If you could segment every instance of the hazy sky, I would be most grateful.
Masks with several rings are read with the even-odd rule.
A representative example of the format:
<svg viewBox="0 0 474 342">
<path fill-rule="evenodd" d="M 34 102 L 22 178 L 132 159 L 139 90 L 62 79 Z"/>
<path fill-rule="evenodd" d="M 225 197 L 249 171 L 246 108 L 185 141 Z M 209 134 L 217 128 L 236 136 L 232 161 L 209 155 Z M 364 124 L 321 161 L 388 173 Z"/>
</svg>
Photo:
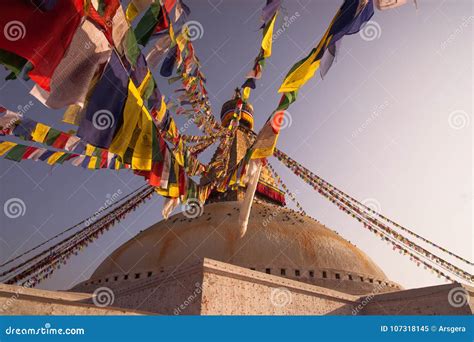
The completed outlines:
<svg viewBox="0 0 474 342">
<path fill-rule="evenodd" d="M 282 131 L 278 147 L 325 179 L 356 198 L 376 206 L 385 215 L 465 258 L 473 259 L 472 177 L 473 15 L 471 0 L 418 0 L 418 11 L 410 4 L 395 10 L 375 13 L 371 27 L 375 30 L 343 38 L 339 57 L 323 81 L 317 76 L 303 88 L 296 103 L 289 108 L 293 124 Z M 15 219 L 0 215 L 0 261 L 6 260 L 91 215 L 115 192 L 129 193 L 144 181 L 129 171 L 87 170 L 70 166 L 51 167 L 41 162 L 26 161 L 21 163 L 0 159 L 0 205 L 12 198 L 21 198 L 26 204 L 25 215 Z M 190 19 L 202 23 L 203 37 L 193 43 L 202 63 L 214 112 L 218 113 L 223 102 L 230 98 L 235 87 L 241 85 L 258 51 L 260 38 L 259 15 L 264 1 L 250 0 L 187 0 L 192 11 Z M 275 36 L 273 54 L 251 99 L 255 109 L 256 129 L 259 129 L 278 102 L 277 89 L 290 66 L 308 52 L 320 38 L 342 1 L 285 0 L 283 13 L 275 28 L 286 27 Z M 272 158 L 271 162 L 291 189 L 299 192 L 298 198 L 308 214 L 335 230 L 366 252 L 385 272 L 389 278 L 409 288 L 443 283 L 440 279 L 409 261 L 322 197 Z M 41 288 L 64 289 L 86 279 L 104 258 L 120 245 L 161 218 L 161 199 L 156 196 L 70 261 L 48 281 L 41 284 Z M 13 110 L 32 101 L 33 105 L 24 115 L 67 130 L 72 127 L 59 123 L 63 112 L 46 109 L 28 94 L 33 83 L 20 81 L 3 82 L 6 72 L 1 71 L 0 104 Z M 165 80 L 157 79 L 164 94 L 170 94 Z"/>
</svg>

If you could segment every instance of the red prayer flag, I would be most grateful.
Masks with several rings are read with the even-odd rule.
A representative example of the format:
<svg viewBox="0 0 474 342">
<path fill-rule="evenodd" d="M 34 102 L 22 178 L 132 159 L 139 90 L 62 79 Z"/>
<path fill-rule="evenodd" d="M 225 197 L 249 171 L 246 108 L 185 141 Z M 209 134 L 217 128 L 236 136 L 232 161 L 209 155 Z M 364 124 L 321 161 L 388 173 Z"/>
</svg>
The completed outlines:
<svg viewBox="0 0 474 342">
<path fill-rule="evenodd" d="M 48 91 L 51 78 L 55 69 L 63 57 L 81 21 L 83 14 L 83 0 L 66 0 L 58 1 L 54 7 L 47 11 L 40 11 L 32 2 L 13 0 L 1 0 L 0 5 L 0 25 L 3 29 L 4 34 L 0 35 L 0 49 L 12 52 L 30 61 L 34 67 L 28 74 L 39 86 Z"/>
<path fill-rule="evenodd" d="M 22 157 L 23 160 L 28 159 L 31 154 L 39 148 L 32 146 L 28 146 L 25 152 Z"/>
<path fill-rule="evenodd" d="M 101 168 L 107 168 L 108 156 L 108 152 L 107 150 L 103 150 L 101 153 L 100 169 Z"/>
<path fill-rule="evenodd" d="M 87 16 L 94 22 L 102 28 L 106 37 L 111 44 L 114 45 L 114 42 L 112 36 L 112 26 L 113 18 L 117 10 L 121 5 L 119 0 L 104 0 L 104 9 L 102 17 L 93 6 L 89 6 Z"/>
<path fill-rule="evenodd" d="M 64 149 L 65 146 L 68 140 L 71 136 L 69 134 L 62 132 L 60 134 L 53 143 L 52 146 L 59 149 Z"/>
</svg>

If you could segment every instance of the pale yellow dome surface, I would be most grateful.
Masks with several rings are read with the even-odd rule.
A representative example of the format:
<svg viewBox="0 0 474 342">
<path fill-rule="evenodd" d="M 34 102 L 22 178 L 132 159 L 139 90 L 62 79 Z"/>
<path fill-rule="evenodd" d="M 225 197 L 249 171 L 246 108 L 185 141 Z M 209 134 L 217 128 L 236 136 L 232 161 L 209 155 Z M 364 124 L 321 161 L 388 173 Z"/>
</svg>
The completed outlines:
<svg viewBox="0 0 474 342">
<path fill-rule="evenodd" d="M 130 274 L 131 280 L 137 273 L 146 274 L 168 271 L 208 258 L 280 276 L 295 278 L 327 287 L 333 287 L 333 281 L 349 280 L 359 289 L 362 284 L 364 289 L 380 283 L 394 287 L 382 271 L 366 254 L 334 232 L 312 219 L 288 209 L 265 203 L 254 203 L 252 209 L 247 232 L 243 238 L 239 239 L 232 238 L 238 229 L 239 202 L 218 202 L 204 206 L 202 215 L 196 218 L 188 218 L 182 213 L 177 214 L 146 229 L 114 251 L 97 269 L 90 280 L 97 280 Z M 342 286 L 342 290 L 348 286 Z"/>
</svg>

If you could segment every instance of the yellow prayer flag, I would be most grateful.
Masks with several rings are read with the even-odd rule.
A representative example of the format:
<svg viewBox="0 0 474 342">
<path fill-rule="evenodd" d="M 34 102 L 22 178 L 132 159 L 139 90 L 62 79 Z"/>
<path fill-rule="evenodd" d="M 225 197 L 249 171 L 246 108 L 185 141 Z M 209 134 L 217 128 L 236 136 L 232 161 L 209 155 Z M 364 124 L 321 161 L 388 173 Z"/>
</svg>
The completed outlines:
<svg viewBox="0 0 474 342">
<path fill-rule="evenodd" d="M 264 158 L 268 157 L 272 155 L 278 139 L 279 132 L 275 130 L 272 124 L 272 120 L 275 118 L 270 118 L 265 124 L 261 130 L 258 134 L 254 146 L 254 151 L 252 152 L 251 159 L 257 159 Z"/>
<path fill-rule="evenodd" d="M 173 151 L 176 160 L 179 165 L 184 166 L 184 158 L 183 151 L 184 153 L 184 148 L 182 139 L 180 139 L 175 150 Z"/>
<path fill-rule="evenodd" d="M 60 158 L 66 153 L 64 152 L 54 152 L 47 160 L 47 164 L 50 165 L 54 165 L 58 160 Z"/>
<path fill-rule="evenodd" d="M 172 139 L 174 139 L 178 137 L 178 131 L 175 123 L 172 117 L 170 117 L 170 124 L 167 133 L 170 135 Z"/>
<path fill-rule="evenodd" d="M 129 23 L 130 23 L 138 16 L 139 12 L 132 0 L 127 7 L 126 12 L 126 18 Z"/>
<path fill-rule="evenodd" d="M 320 64 L 320 60 L 313 61 L 317 53 L 316 49 L 309 57 L 290 74 L 286 77 L 278 91 L 280 93 L 297 91 L 300 87 L 304 85 L 309 79 L 313 77 Z"/>
<path fill-rule="evenodd" d="M 179 167 L 178 163 L 174 162 L 173 162 L 171 166 L 172 167 L 174 168 L 174 173 L 176 177 L 176 178 L 174 181 L 175 183 L 168 182 L 168 196 L 171 197 L 175 197 L 173 198 L 179 197 L 179 183 L 178 185 L 179 179 Z"/>
<path fill-rule="evenodd" d="M 134 149 L 132 157 L 132 169 L 141 170 L 151 170 L 152 164 L 152 155 L 153 141 L 154 127 L 152 118 L 144 106 L 140 114 L 140 118 L 138 122 L 138 126 L 139 134 L 136 140 Z"/>
<path fill-rule="evenodd" d="M 159 188 L 156 187 L 155 190 L 156 193 L 162 196 L 168 196 L 168 191 L 167 189 Z"/>
<path fill-rule="evenodd" d="M 6 153 L 15 146 L 18 144 L 13 142 L 7 141 L 5 141 L 0 143 L 0 156 L 4 155 Z"/>
<path fill-rule="evenodd" d="M 92 156 L 94 153 L 96 149 L 96 147 L 92 145 L 88 144 L 86 145 L 85 154 L 87 156 Z"/>
<path fill-rule="evenodd" d="M 169 26 L 169 35 L 173 44 L 171 45 L 176 44 L 176 39 L 172 23 L 170 21 Z"/>
<path fill-rule="evenodd" d="M 311 78 L 313 77 L 316 71 L 320 65 L 321 58 L 316 59 L 317 55 L 322 56 L 322 54 L 320 54 L 321 50 L 327 48 L 331 40 L 332 36 L 329 35 L 331 28 L 338 17 L 340 13 L 340 9 L 334 18 L 333 18 L 331 23 L 324 35 L 316 47 L 311 52 L 308 56 L 294 65 L 291 72 L 287 75 L 278 91 L 279 93 L 292 92 L 296 91 L 302 86 Z M 295 68 L 296 64 L 298 66 Z"/>
<path fill-rule="evenodd" d="M 187 27 L 185 26 L 184 26 L 181 33 L 177 36 L 176 41 L 177 44 L 180 51 L 183 51 L 186 43 L 188 39 L 189 35 L 189 31 Z"/>
<path fill-rule="evenodd" d="M 139 85 L 138 90 L 141 96 L 143 96 L 145 91 L 147 88 L 149 83 L 152 79 L 152 75 L 150 70 L 148 69 L 147 73 L 143 80 L 141 84 Z"/>
<path fill-rule="evenodd" d="M 64 112 L 62 121 L 73 125 L 79 125 L 83 114 L 82 109 L 79 105 L 72 105 L 68 106 L 65 112 Z"/>
<path fill-rule="evenodd" d="M 43 143 L 50 129 L 50 127 L 45 125 L 41 123 L 37 123 L 37 124 L 32 134 L 32 140 L 36 142 Z"/>
<path fill-rule="evenodd" d="M 266 58 L 270 57 L 272 52 L 272 48 L 273 34 L 274 26 L 278 12 L 277 11 L 273 17 L 267 29 L 264 33 L 261 46 L 264 53 L 263 52 L 263 57 Z"/>
<path fill-rule="evenodd" d="M 96 169 L 97 159 L 99 157 L 95 156 L 92 156 L 90 159 L 90 160 L 87 167 L 89 168 L 87 169 Z"/>
<path fill-rule="evenodd" d="M 167 106 L 165 101 L 164 100 L 164 96 L 162 96 L 162 99 L 160 109 L 156 114 L 156 116 L 155 118 L 158 123 L 160 123 L 162 122 L 167 109 Z"/>
<path fill-rule="evenodd" d="M 114 138 L 109 148 L 109 152 L 119 155 L 123 159 L 126 151 L 132 139 L 135 129 L 142 114 L 143 102 L 138 90 L 130 79 L 128 87 L 128 94 L 123 113 L 123 124 Z"/>
<path fill-rule="evenodd" d="M 170 184 L 169 187 L 168 192 L 168 196 L 174 198 L 179 197 L 179 189 L 178 184 Z"/>
</svg>

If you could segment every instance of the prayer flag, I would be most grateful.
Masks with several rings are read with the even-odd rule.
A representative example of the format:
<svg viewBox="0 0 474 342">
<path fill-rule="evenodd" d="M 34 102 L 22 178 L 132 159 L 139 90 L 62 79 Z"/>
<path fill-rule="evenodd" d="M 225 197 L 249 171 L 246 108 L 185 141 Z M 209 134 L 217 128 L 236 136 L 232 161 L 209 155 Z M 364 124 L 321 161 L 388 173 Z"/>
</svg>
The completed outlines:
<svg viewBox="0 0 474 342">
<path fill-rule="evenodd" d="M 54 7 L 47 11 L 39 11 L 35 5 L 27 1 L 9 0 L 1 0 L 0 5 L 0 25 L 4 34 L 0 35 L 0 47 L 5 50 L 16 54 L 26 59 L 32 63 L 33 69 L 28 73 L 29 77 L 45 90 L 50 90 L 50 81 L 55 69 L 61 61 L 66 52 L 81 21 L 83 14 L 84 0 L 78 0 L 58 1 Z"/>
<path fill-rule="evenodd" d="M 329 44 L 327 47 L 321 60 L 320 71 L 322 78 L 326 75 L 335 58 L 340 45 L 341 39 L 346 35 L 356 34 L 361 29 L 362 25 L 370 20 L 374 13 L 372 1 L 360 0 L 347 5 L 341 8 L 341 14 L 335 22 L 330 31 L 331 39 Z"/>
<path fill-rule="evenodd" d="M 251 209 L 262 167 L 262 162 L 260 159 L 256 159 L 250 161 L 248 168 L 248 174 L 247 189 L 245 194 L 244 199 L 241 204 L 239 218 L 239 222 L 240 228 L 238 234 L 238 238 L 242 238 L 245 234 L 247 230 L 248 223 Z"/>
<path fill-rule="evenodd" d="M 49 93 L 36 84 L 30 93 L 45 105 L 51 108 L 61 108 L 73 104 L 77 104 L 82 107 L 93 78 L 100 65 L 106 62 L 109 58 L 111 51 L 108 41 L 104 35 L 92 22 L 85 20 L 77 30 L 65 55 L 53 73 L 50 84 L 50 89 Z"/>
<path fill-rule="evenodd" d="M 15 146 L 17 145 L 16 143 L 8 141 L 2 141 L 4 142 L 0 142 L 0 156 L 4 155 L 6 153 Z"/>
<path fill-rule="evenodd" d="M 124 106 L 127 99 L 129 81 L 127 72 L 115 52 L 113 52 L 109 61 L 101 78 L 98 82 L 89 100 L 84 117 L 80 123 L 77 135 L 86 142 L 102 148 L 108 148 L 123 122 L 123 116 Z"/>
<path fill-rule="evenodd" d="M 345 0 L 343 4 L 333 19 L 325 34 L 316 47 L 312 49 L 310 53 L 304 58 L 296 63 L 290 70 L 286 76 L 279 90 L 280 93 L 295 92 L 311 78 L 313 77 L 320 64 L 327 47 L 331 44 L 333 38 L 337 38 L 332 46 L 334 52 L 336 48 L 335 42 L 347 34 L 355 33 L 365 21 L 369 19 L 373 13 L 373 5 L 372 0 Z M 327 72 L 328 67 L 332 62 L 331 58 L 327 63 L 324 72 Z M 362 12 L 362 17 L 358 17 Z"/>
<path fill-rule="evenodd" d="M 164 77 L 170 77 L 172 74 L 176 61 L 178 53 L 178 47 L 176 44 L 175 46 L 169 49 L 167 55 L 164 60 L 161 67 L 160 71 L 160 75 Z"/>
<path fill-rule="evenodd" d="M 275 13 L 269 24 L 265 27 L 264 31 L 263 36 L 261 47 L 263 51 L 263 57 L 266 58 L 270 57 L 272 52 L 273 33 L 274 25 L 276 20 L 277 14 Z"/>
<path fill-rule="evenodd" d="M 110 146 L 109 151 L 118 155 L 123 159 L 130 145 L 133 149 L 134 145 L 132 143 L 134 138 L 135 130 L 138 124 L 142 122 L 141 118 L 147 112 L 139 92 L 131 80 L 128 82 L 128 93 L 123 111 L 122 120 L 123 123 L 114 138 Z"/>
<path fill-rule="evenodd" d="M 37 124 L 32 134 L 32 140 L 36 142 L 43 143 L 50 129 L 50 127 L 45 125 L 41 123 L 37 123 Z"/>
<path fill-rule="evenodd" d="M 168 19 L 162 7 L 159 3 L 152 3 L 148 10 L 147 10 L 138 24 L 134 31 L 137 39 L 137 43 L 145 47 L 153 33 L 160 32 L 169 28 L 169 24 Z"/>
</svg>

